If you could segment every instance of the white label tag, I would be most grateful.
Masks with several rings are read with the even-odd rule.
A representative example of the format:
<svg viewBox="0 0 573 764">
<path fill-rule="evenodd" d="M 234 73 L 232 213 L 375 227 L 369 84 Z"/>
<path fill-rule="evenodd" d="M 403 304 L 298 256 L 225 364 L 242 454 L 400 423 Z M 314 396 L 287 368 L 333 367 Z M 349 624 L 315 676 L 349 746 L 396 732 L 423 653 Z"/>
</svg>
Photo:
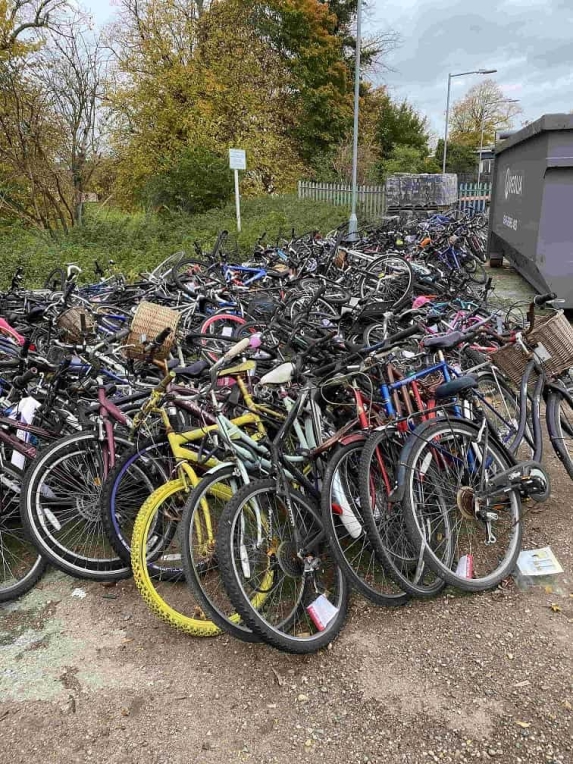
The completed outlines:
<svg viewBox="0 0 573 764">
<path fill-rule="evenodd" d="M 552 357 L 551 355 L 542 343 L 539 343 L 536 347 L 533 352 L 535 357 L 541 363 L 549 361 Z"/>
<path fill-rule="evenodd" d="M 328 625 L 338 613 L 339 609 L 334 606 L 327 598 L 324 594 L 321 594 L 306 608 L 313 622 L 319 631 L 324 631 Z"/>
<path fill-rule="evenodd" d="M 225 337 L 231 337 L 233 333 L 234 329 L 235 328 L 228 326 L 224 326 L 221 332 L 221 335 Z"/>
</svg>

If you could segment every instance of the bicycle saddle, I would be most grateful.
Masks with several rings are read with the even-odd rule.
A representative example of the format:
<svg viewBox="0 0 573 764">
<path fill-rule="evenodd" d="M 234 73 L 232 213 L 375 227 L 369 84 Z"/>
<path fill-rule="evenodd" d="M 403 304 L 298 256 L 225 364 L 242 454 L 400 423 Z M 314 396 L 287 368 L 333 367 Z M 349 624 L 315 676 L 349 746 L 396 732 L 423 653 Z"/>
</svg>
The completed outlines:
<svg viewBox="0 0 573 764">
<path fill-rule="evenodd" d="M 460 344 L 464 337 L 462 333 L 457 330 L 446 335 L 427 337 L 422 340 L 422 346 L 426 348 L 439 349 L 450 349 L 455 347 Z"/>
<path fill-rule="evenodd" d="M 457 396 L 462 392 L 471 389 L 475 389 L 478 385 L 477 379 L 471 375 L 467 375 L 449 381 L 438 386 L 434 392 L 434 397 L 437 399 L 449 398 Z"/>
</svg>

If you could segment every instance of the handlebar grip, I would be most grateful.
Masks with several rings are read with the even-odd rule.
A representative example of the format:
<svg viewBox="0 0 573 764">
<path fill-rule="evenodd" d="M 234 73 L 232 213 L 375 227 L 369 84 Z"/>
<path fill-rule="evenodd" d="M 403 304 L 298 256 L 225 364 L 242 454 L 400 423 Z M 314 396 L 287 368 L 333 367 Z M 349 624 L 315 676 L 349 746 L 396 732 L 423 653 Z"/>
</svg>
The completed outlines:
<svg viewBox="0 0 573 764">
<path fill-rule="evenodd" d="M 130 331 L 130 327 L 125 327 L 114 334 L 110 336 L 108 342 L 112 343 L 114 342 L 118 342 L 124 339 L 129 335 Z"/>
<path fill-rule="evenodd" d="M 155 338 L 153 345 L 161 346 L 165 340 L 169 337 L 172 332 L 171 328 L 167 327 Z"/>
<path fill-rule="evenodd" d="M 539 307 L 557 298 L 556 293 L 553 292 L 540 295 L 536 295 L 533 300 L 534 305 Z"/>
<path fill-rule="evenodd" d="M 250 337 L 246 337 L 238 342 L 234 345 L 221 357 L 220 362 L 224 363 L 240 354 L 249 348 L 251 339 Z"/>
<path fill-rule="evenodd" d="M 38 373 L 37 369 L 33 367 L 20 376 L 15 377 L 12 381 L 12 386 L 17 389 L 20 390 L 24 389 L 29 382 L 36 377 Z"/>
</svg>

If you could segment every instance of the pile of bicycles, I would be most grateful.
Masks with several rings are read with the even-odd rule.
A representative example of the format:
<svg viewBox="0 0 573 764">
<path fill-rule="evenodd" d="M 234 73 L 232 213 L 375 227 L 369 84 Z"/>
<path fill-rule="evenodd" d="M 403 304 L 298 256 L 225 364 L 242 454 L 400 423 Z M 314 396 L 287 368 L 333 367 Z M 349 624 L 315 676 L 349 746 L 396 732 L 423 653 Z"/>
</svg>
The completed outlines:
<svg viewBox="0 0 573 764">
<path fill-rule="evenodd" d="M 568 368 L 573 364 L 573 331 L 551 295 L 538 296 L 530 306 L 497 303 L 481 262 L 464 242 L 460 219 L 438 216 L 405 228 L 393 219 L 350 238 L 343 228 L 323 237 L 314 232 L 270 245 L 258 241 L 248 262 L 236 262 L 222 232 L 211 252 L 177 253 L 132 285 L 117 272 L 87 285 L 77 267 L 50 274 L 43 289 L 26 289 L 19 271 L 0 301 L 0 601 L 20 596 L 38 582 L 48 563 L 77 578 L 106 582 L 132 576 L 151 611 L 177 628 L 196 636 L 215 636 L 224 630 L 245 641 L 265 641 L 282 650 L 304 654 L 328 645 L 342 629 L 352 588 L 380 606 L 398 606 L 412 597 L 432 598 L 448 584 L 470 592 L 493 588 L 511 573 L 522 545 L 524 504 L 543 501 L 550 495 L 550 481 L 543 465 L 542 402 L 551 446 L 572 478 L 573 401 Z"/>
</svg>

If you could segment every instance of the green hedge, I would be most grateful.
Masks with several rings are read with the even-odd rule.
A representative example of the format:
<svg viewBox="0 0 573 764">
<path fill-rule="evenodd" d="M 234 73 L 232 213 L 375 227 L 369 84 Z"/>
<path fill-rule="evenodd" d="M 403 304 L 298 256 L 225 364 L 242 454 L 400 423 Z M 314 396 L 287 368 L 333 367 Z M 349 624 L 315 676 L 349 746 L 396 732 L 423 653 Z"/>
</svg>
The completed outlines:
<svg viewBox="0 0 573 764">
<path fill-rule="evenodd" d="M 212 246 L 219 230 L 228 229 L 231 235 L 231 247 L 236 247 L 241 257 L 248 255 L 258 237 L 266 230 L 269 243 L 281 235 L 289 238 L 293 227 L 298 235 L 313 229 L 327 232 L 346 220 L 349 212 L 343 207 L 289 197 L 266 197 L 244 200 L 242 207 L 242 232 L 237 238 L 234 203 L 194 216 L 179 214 L 166 216 L 149 213 L 137 213 L 127 214 L 112 208 L 100 208 L 94 205 L 87 205 L 84 225 L 57 239 L 48 238 L 18 224 L 0 224 L 0 256 L 2 263 L 1 286 L 7 285 L 17 265 L 25 268 L 26 286 L 39 285 L 51 269 L 73 261 L 85 269 L 85 279 L 93 279 L 93 264 L 96 259 L 104 266 L 110 258 L 115 260 L 121 271 L 133 277 L 140 271 L 149 270 L 170 254 L 182 250 L 193 253 L 193 241 L 198 240 L 205 249 Z"/>
</svg>

